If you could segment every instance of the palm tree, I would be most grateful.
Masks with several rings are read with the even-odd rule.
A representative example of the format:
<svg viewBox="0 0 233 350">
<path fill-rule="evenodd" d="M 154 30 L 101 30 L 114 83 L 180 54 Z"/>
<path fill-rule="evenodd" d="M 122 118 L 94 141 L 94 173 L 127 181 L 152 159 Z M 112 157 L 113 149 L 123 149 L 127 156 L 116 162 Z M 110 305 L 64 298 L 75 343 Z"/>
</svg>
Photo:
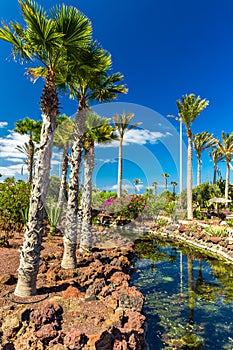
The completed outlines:
<svg viewBox="0 0 233 350">
<path fill-rule="evenodd" d="M 17 22 L 9 24 L 11 25 L 4 24 L 0 31 L 0 38 L 12 44 L 13 50 L 13 56 L 20 59 L 30 61 L 40 62 L 47 71 L 40 105 L 42 113 L 42 127 L 40 141 L 40 145 L 31 194 L 28 225 L 25 232 L 23 246 L 21 252 L 20 265 L 18 271 L 18 281 L 14 294 L 22 297 L 36 295 L 36 279 L 39 267 L 41 244 L 43 229 L 44 207 L 48 186 L 54 132 L 56 128 L 56 118 L 59 114 L 58 107 L 58 97 L 56 87 L 56 73 L 62 66 L 66 66 L 69 60 L 73 59 L 90 41 L 92 32 L 91 25 L 88 19 L 75 8 L 64 5 L 58 6 L 52 10 L 50 18 L 42 7 L 35 2 L 28 0 L 19 0 L 19 2 L 25 24 L 24 28 Z M 28 74 L 36 78 L 42 75 L 40 73 L 42 67 L 28 69 Z"/>
<path fill-rule="evenodd" d="M 232 132 L 229 134 L 225 134 L 225 132 L 223 130 L 221 135 L 222 139 L 222 143 L 219 139 L 218 142 L 218 148 L 220 153 L 226 161 L 226 173 L 225 192 L 225 198 L 227 201 L 228 197 L 229 186 L 230 168 L 230 163 L 232 158 L 233 152 L 233 132 Z M 228 207 L 228 203 L 226 201 L 225 205 L 226 209 Z"/>
<path fill-rule="evenodd" d="M 167 190 L 167 179 L 170 175 L 166 173 L 163 173 L 162 175 L 164 178 L 164 186 L 166 192 Z"/>
<path fill-rule="evenodd" d="M 68 201 L 67 186 L 67 177 L 69 158 L 69 148 L 71 143 L 74 125 L 74 120 L 68 117 L 64 114 L 62 115 L 63 119 L 62 122 L 58 126 L 55 133 L 54 138 L 54 146 L 60 150 L 63 150 L 62 162 L 62 166 L 61 183 L 59 191 L 57 207 L 61 211 L 63 207 L 64 201 Z"/>
<path fill-rule="evenodd" d="M 80 245 L 79 250 L 81 251 L 92 250 L 92 191 L 93 186 L 92 181 L 92 175 L 94 167 L 95 150 L 94 149 L 95 143 L 108 143 L 118 138 L 114 131 L 116 129 L 109 124 L 110 120 L 106 118 L 102 118 L 94 113 L 91 112 L 87 114 L 87 118 L 86 122 L 87 130 L 84 140 L 84 154 L 83 158 L 84 168 L 84 181 L 82 193 L 81 203 L 80 207 L 81 207 L 82 222 L 80 236 Z"/>
<path fill-rule="evenodd" d="M 111 72 L 111 59 L 109 54 L 94 42 L 89 48 L 89 52 L 84 54 L 88 64 L 85 65 L 79 62 L 73 67 L 71 76 L 67 83 L 72 95 L 78 99 L 79 103 L 75 123 L 71 156 L 71 166 L 68 193 L 68 200 L 66 214 L 66 224 L 64 236 L 64 252 L 61 264 L 63 268 L 72 268 L 76 267 L 76 253 L 78 225 L 80 228 L 80 215 L 78 215 L 79 176 L 84 137 L 87 130 L 86 125 L 86 117 L 89 103 L 96 100 L 100 102 L 116 99 L 118 93 L 127 93 L 125 85 L 117 84 L 123 79 L 123 75 Z"/>
<path fill-rule="evenodd" d="M 178 186 L 178 182 L 172 181 L 171 183 L 173 187 L 173 194 L 175 197 L 176 193 L 175 187 Z"/>
<path fill-rule="evenodd" d="M 157 195 L 157 187 L 158 183 L 159 182 L 155 181 L 152 183 L 152 185 L 154 188 L 154 194 L 156 198 Z"/>
<path fill-rule="evenodd" d="M 27 149 L 27 160 L 25 163 L 27 164 L 28 172 L 28 178 L 27 180 L 30 185 L 32 183 L 33 171 L 34 160 L 35 150 L 35 146 L 34 142 L 39 143 L 40 141 L 40 136 L 41 128 L 42 124 L 41 121 L 35 121 L 31 119 L 27 116 L 25 119 L 17 121 L 16 124 L 14 131 L 20 134 L 21 135 L 29 135 L 29 140 L 27 146 L 25 146 Z M 21 148 L 17 146 L 17 150 L 21 151 Z"/>
<path fill-rule="evenodd" d="M 21 171 L 22 176 L 23 174 L 23 172 L 24 164 L 28 167 L 28 160 L 32 161 L 32 165 L 31 163 L 30 168 L 32 172 L 32 176 L 35 169 L 36 160 L 35 159 L 35 155 L 38 151 L 38 148 L 34 148 L 33 154 L 34 152 L 33 160 L 31 160 L 31 156 L 29 156 L 29 154 L 31 151 L 29 149 L 29 143 L 26 142 L 22 145 L 18 145 L 14 148 L 16 149 L 25 156 L 26 156 L 26 159 L 24 159 L 24 163 L 22 166 Z"/>
<path fill-rule="evenodd" d="M 122 196 L 122 154 L 123 140 L 125 133 L 141 125 L 141 121 L 130 125 L 131 121 L 134 116 L 134 114 L 129 112 L 127 114 L 123 113 L 119 115 L 117 114 L 113 116 L 113 120 L 114 124 L 118 131 L 119 135 L 119 145 L 118 166 L 118 185 L 117 196 L 120 197 Z"/>
<path fill-rule="evenodd" d="M 137 189 L 138 184 L 139 186 L 140 180 L 140 179 L 138 178 L 134 180 L 134 193 L 136 196 Z"/>
<path fill-rule="evenodd" d="M 202 133 L 198 133 L 193 136 L 193 142 L 194 148 L 196 152 L 198 162 L 197 177 L 197 185 L 199 186 L 201 183 L 201 156 L 202 152 L 216 145 L 216 139 L 213 138 L 213 134 L 208 132 L 200 132 Z"/>
<path fill-rule="evenodd" d="M 182 96 L 181 100 L 177 100 L 176 102 L 180 118 L 182 119 L 182 121 L 186 128 L 186 132 L 188 140 L 188 149 L 187 172 L 187 219 L 193 219 L 192 198 L 192 131 L 191 129 L 192 123 L 203 110 L 208 106 L 209 102 L 205 99 L 201 100 L 200 96 L 196 97 L 193 93 L 188 95 Z"/>
<path fill-rule="evenodd" d="M 214 166 L 213 185 L 214 184 L 218 183 L 217 182 L 217 163 L 223 159 L 224 157 L 221 153 L 218 147 L 213 149 L 212 150 L 209 154 L 213 162 Z M 218 144 L 218 141 L 217 142 Z"/>
</svg>

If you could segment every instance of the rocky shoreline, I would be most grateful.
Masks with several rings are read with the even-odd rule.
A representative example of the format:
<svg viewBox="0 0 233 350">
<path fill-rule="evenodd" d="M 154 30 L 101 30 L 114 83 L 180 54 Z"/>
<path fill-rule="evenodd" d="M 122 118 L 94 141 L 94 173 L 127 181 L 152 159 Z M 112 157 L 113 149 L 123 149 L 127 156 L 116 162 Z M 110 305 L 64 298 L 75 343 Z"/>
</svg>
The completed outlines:
<svg viewBox="0 0 233 350">
<path fill-rule="evenodd" d="M 1 293 L 0 336 L 1 350 L 24 350 L 28 349 L 37 350 L 49 349 L 54 350 L 71 349 L 96 350 L 118 350 L 123 349 L 142 350 L 146 348 L 144 332 L 145 317 L 142 313 L 144 297 L 134 286 L 130 286 L 130 276 L 131 264 L 135 257 L 132 242 L 107 248 L 96 248 L 90 253 L 82 254 L 77 253 L 79 265 L 77 269 L 71 270 L 61 269 L 60 264 L 62 253 L 62 245 L 61 240 L 52 237 L 44 242 L 41 258 L 41 263 L 38 278 L 38 295 L 27 300 L 18 298 L 13 295 L 17 274 L 7 273 L 0 275 L 0 281 Z M 45 301 L 39 301 L 45 297 Z"/>
</svg>

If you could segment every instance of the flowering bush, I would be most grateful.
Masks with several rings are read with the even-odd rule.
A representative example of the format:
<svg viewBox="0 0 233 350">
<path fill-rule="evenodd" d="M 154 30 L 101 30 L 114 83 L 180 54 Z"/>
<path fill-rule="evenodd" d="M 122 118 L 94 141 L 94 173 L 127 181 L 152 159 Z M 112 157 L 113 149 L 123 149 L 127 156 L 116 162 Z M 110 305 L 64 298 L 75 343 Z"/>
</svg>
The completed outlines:
<svg viewBox="0 0 233 350">
<path fill-rule="evenodd" d="M 143 195 L 129 195 L 124 197 L 118 198 L 110 198 L 104 202 L 103 207 L 107 212 L 114 215 L 114 217 L 120 216 L 124 216 L 125 218 L 130 219 L 130 220 L 135 219 L 140 216 L 145 206 L 146 202 L 146 197 Z"/>
</svg>

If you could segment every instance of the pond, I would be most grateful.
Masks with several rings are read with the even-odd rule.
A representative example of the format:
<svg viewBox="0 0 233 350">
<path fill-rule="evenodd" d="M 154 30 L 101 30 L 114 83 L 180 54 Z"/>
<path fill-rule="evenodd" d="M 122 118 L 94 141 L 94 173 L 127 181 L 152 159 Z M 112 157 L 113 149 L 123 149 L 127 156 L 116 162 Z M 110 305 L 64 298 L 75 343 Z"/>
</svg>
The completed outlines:
<svg viewBox="0 0 233 350">
<path fill-rule="evenodd" d="M 221 262 L 213 257 L 204 256 L 188 247 L 178 247 L 171 243 L 148 239 L 136 241 L 135 248 L 139 255 L 132 277 L 132 283 L 145 295 L 144 313 L 147 320 L 147 342 L 150 350 L 171 349 L 219 350 L 228 349 L 233 349 L 233 265 Z"/>
</svg>

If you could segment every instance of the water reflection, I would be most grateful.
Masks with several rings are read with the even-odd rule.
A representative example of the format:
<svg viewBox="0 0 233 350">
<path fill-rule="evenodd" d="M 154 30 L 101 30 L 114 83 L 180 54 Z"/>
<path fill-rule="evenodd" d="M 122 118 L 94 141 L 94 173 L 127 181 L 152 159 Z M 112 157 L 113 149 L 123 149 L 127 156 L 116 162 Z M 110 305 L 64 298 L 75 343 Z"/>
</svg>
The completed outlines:
<svg viewBox="0 0 233 350">
<path fill-rule="evenodd" d="M 175 349 L 216 350 L 233 349 L 233 292 L 232 265 L 222 263 L 215 259 L 206 257 L 188 247 L 178 247 L 173 244 L 146 239 L 142 241 L 136 241 L 136 249 L 139 254 L 139 259 L 136 264 L 135 272 L 132 276 L 132 283 L 138 287 L 146 297 L 144 311 L 147 317 L 148 329 L 147 340 L 151 350 L 163 349 L 170 350 Z"/>
</svg>

